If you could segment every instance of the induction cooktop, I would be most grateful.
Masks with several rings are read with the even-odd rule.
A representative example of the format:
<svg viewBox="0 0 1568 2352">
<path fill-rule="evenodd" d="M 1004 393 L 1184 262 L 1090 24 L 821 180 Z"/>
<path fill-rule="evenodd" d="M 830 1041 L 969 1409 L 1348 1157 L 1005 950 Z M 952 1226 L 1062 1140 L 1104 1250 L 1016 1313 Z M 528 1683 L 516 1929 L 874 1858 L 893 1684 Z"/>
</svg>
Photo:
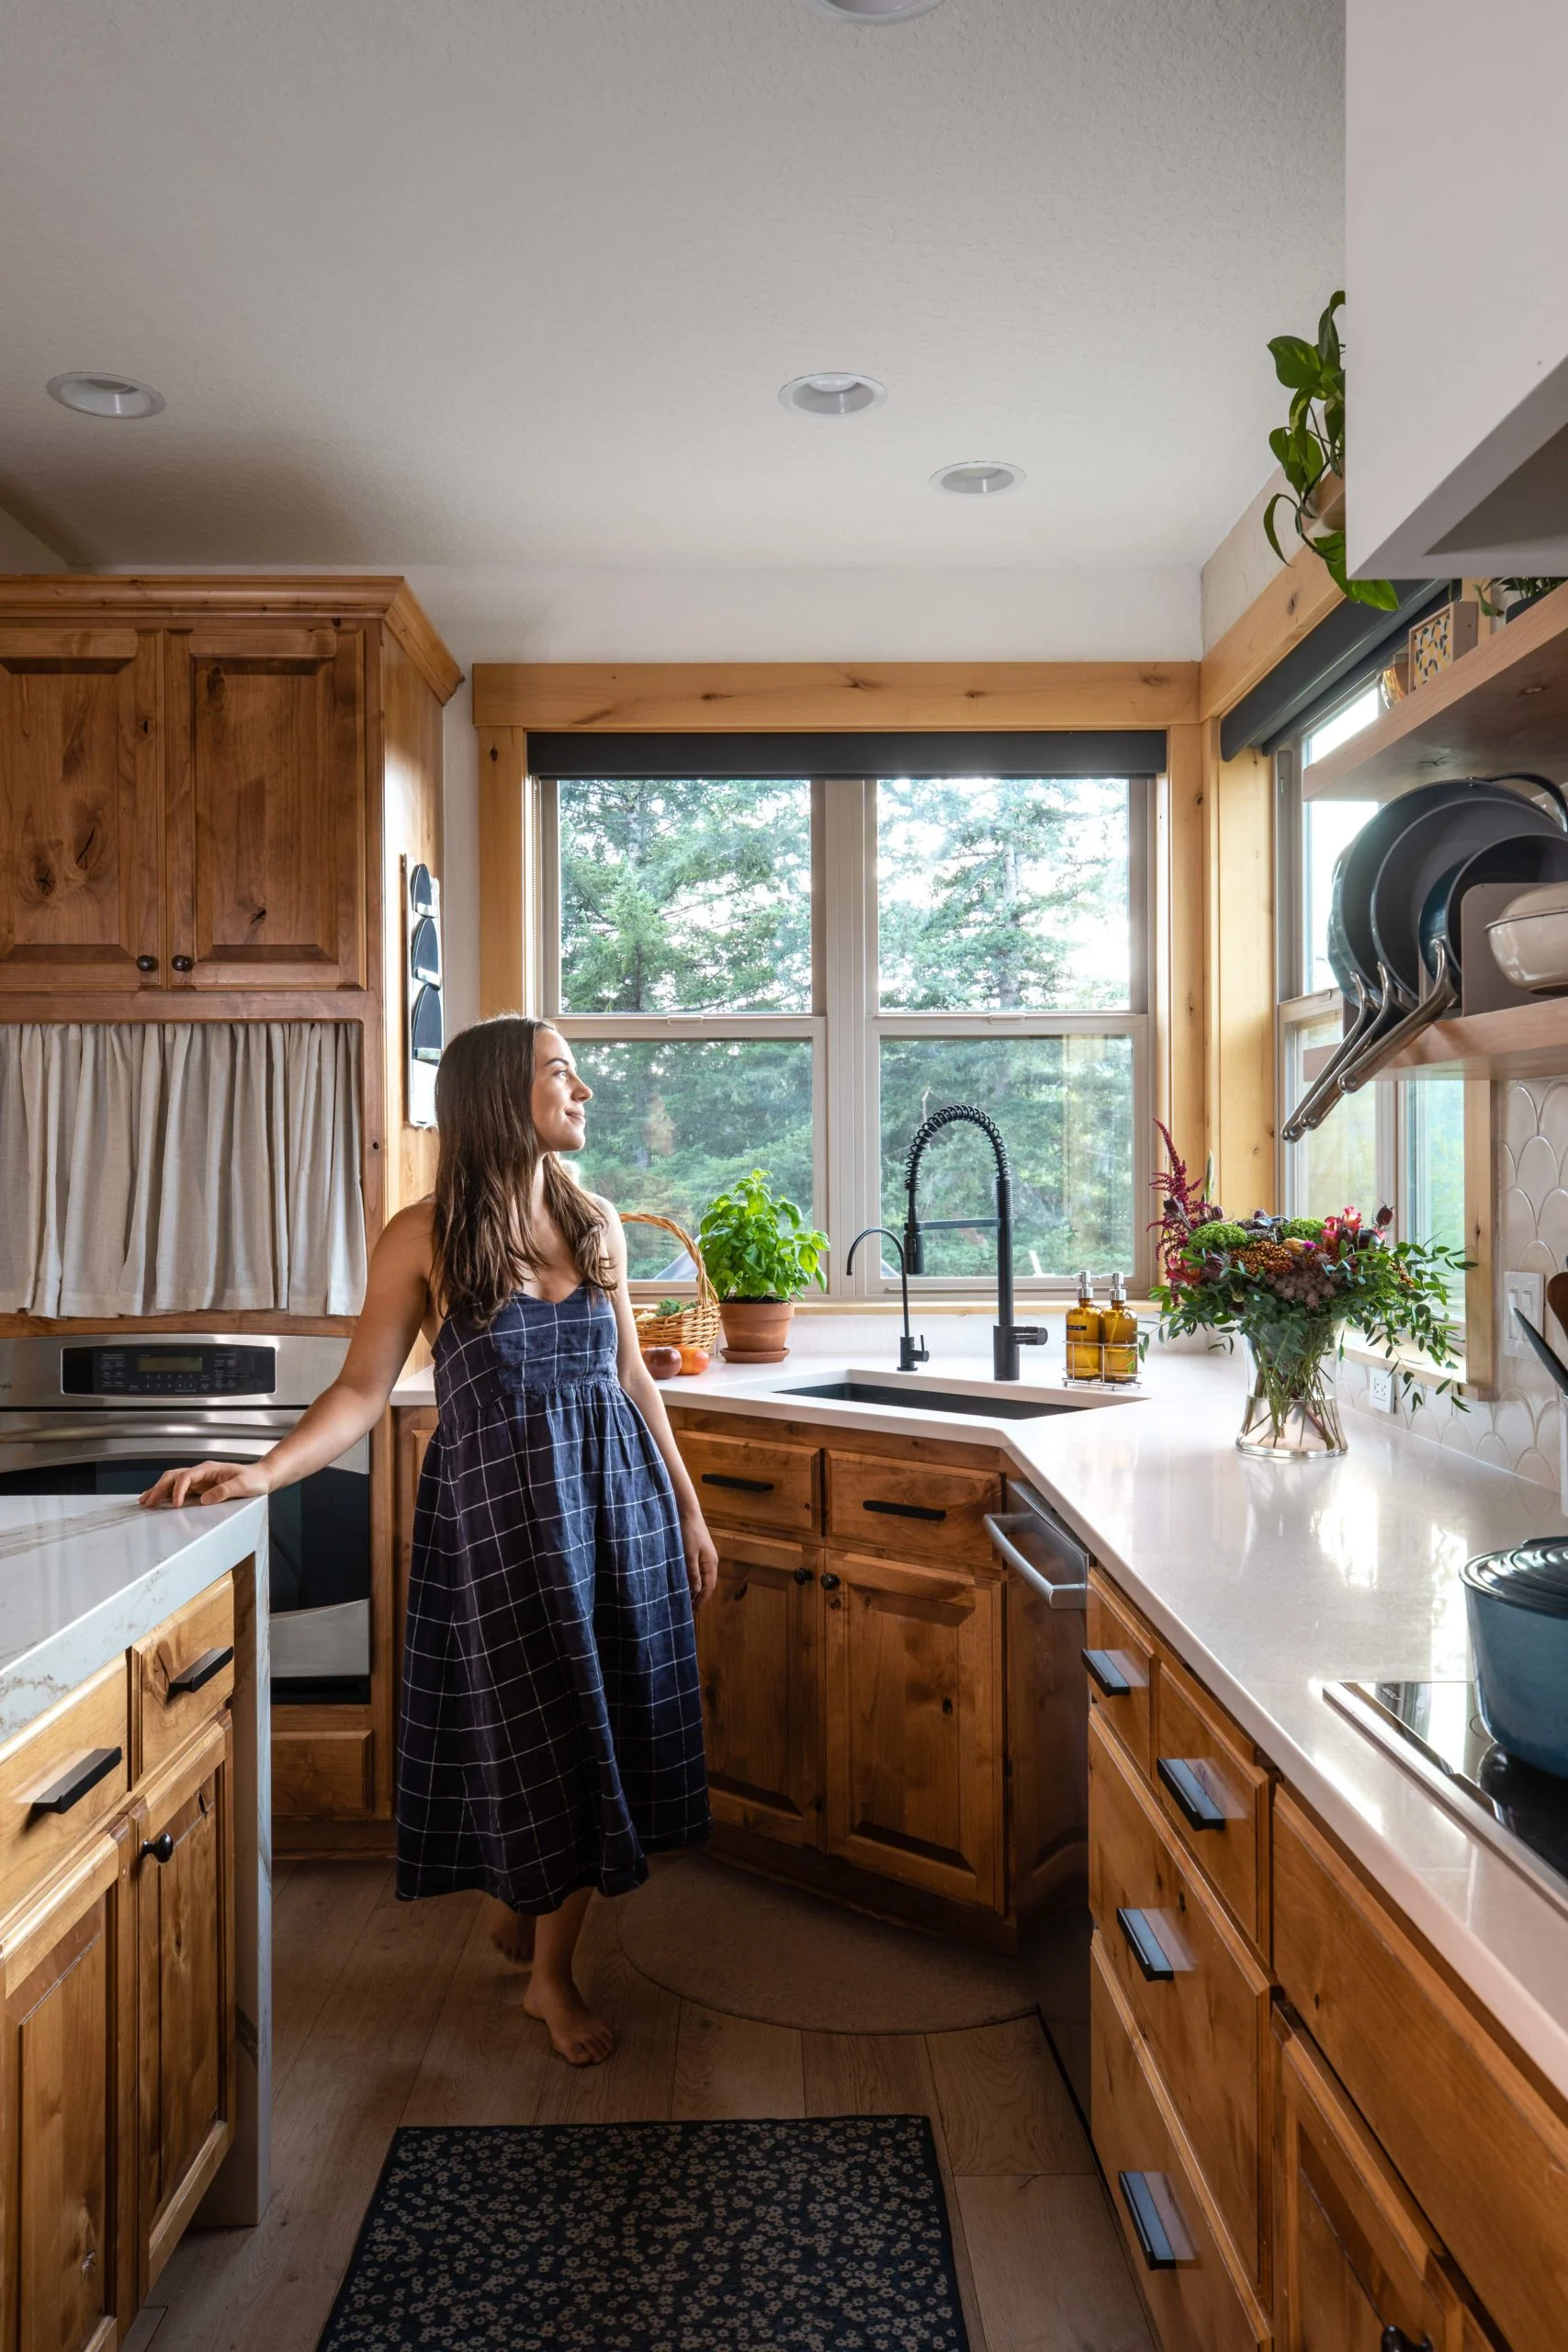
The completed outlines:
<svg viewBox="0 0 1568 2352">
<path fill-rule="evenodd" d="M 1475 1681 L 1456 1679 L 1421 1682 L 1341 1682 L 1325 1686 L 1327 1700 L 1419 1778 L 1469 1826 L 1568 1912 L 1568 1781 L 1519 1762 L 1496 1745 L 1481 1718 Z"/>
</svg>

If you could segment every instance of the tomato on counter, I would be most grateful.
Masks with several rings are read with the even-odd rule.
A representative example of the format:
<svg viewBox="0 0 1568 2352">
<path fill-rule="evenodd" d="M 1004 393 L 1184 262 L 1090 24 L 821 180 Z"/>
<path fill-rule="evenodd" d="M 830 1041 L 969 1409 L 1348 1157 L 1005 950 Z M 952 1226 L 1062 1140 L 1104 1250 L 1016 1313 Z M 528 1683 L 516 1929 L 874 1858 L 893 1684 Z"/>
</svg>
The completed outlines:
<svg viewBox="0 0 1568 2352">
<path fill-rule="evenodd" d="M 695 1344 L 682 1344 L 679 1350 L 681 1373 L 688 1376 L 694 1376 L 704 1372 L 708 1368 L 710 1358 L 708 1351 Z"/>
<path fill-rule="evenodd" d="M 671 1345 L 652 1345 L 642 1350 L 644 1363 L 654 1380 L 663 1381 L 679 1375 L 682 1370 L 682 1350 Z"/>
</svg>

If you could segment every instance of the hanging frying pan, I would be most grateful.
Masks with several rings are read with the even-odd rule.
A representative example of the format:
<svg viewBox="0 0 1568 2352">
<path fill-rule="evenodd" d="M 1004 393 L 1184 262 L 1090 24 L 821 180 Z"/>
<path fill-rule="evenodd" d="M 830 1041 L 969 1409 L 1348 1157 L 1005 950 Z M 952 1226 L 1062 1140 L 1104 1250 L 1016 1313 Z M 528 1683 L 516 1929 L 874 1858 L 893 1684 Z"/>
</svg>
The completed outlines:
<svg viewBox="0 0 1568 2352">
<path fill-rule="evenodd" d="M 1568 881 L 1568 838 L 1554 831 L 1546 835 L 1515 835 L 1478 853 L 1453 874 L 1433 887 L 1420 919 L 1422 956 L 1428 972 L 1436 972 L 1438 941 L 1446 941 L 1448 961 L 1460 966 L 1463 901 L 1471 889 L 1480 885 L 1505 884 L 1524 888 L 1536 883 Z"/>
<path fill-rule="evenodd" d="M 1416 1007 L 1417 992 L 1392 973 L 1380 953 L 1371 921 L 1372 899 L 1379 871 L 1396 841 L 1414 825 L 1438 809 L 1483 802 L 1517 810 L 1535 805 L 1509 786 L 1515 784 L 1544 789 L 1568 816 L 1561 788 L 1543 777 L 1522 774 L 1513 777 L 1450 780 L 1416 787 L 1381 808 L 1341 853 L 1336 865 L 1329 923 L 1330 966 L 1356 1009 L 1351 1029 L 1280 1132 L 1292 1143 L 1322 1122 L 1344 1089 L 1343 1081 L 1352 1069 L 1385 1059 L 1384 1042 Z"/>
</svg>

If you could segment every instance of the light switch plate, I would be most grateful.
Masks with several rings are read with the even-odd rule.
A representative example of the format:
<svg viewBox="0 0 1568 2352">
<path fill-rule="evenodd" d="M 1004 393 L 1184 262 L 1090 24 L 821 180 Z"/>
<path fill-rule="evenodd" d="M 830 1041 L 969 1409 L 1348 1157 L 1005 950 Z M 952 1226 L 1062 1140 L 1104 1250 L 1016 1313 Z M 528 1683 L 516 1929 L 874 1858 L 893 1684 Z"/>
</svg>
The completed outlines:
<svg viewBox="0 0 1568 2352">
<path fill-rule="evenodd" d="M 1369 1403 L 1373 1409 L 1388 1412 L 1393 1410 L 1394 1399 L 1393 1371 L 1388 1366 L 1374 1366 L 1369 1370 L 1368 1386 Z"/>
<path fill-rule="evenodd" d="M 1543 1325 L 1544 1301 L 1544 1278 L 1540 1273 L 1507 1272 L 1504 1278 L 1505 1309 L 1505 1354 L 1525 1356 L 1529 1354 L 1529 1345 L 1515 1319 L 1516 1309 L 1521 1313 L 1540 1331 Z"/>
</svg>

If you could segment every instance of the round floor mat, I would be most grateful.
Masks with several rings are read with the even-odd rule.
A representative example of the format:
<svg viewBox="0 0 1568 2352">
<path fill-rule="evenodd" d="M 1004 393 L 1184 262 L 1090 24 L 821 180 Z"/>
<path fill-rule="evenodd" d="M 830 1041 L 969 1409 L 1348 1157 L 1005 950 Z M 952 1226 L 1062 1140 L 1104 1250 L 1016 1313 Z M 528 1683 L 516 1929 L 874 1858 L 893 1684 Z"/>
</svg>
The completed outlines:
<svg viewBox="0 0 1568 2352">
<path fill-rule="evenodd" d="M 646 1885 L 616 1905 L 622 1950 L 634 1967 L 657 1984 L 696 2005 L 758 2021 L 817 2031 L 870 2034 L 953 2030 L 993 2023 L 1029 2012 L 1034 2005 L 1022 1972 L 1014 1961 L 868 1918 L 699 1854 L 657 1868 Z"/>
</svg>

